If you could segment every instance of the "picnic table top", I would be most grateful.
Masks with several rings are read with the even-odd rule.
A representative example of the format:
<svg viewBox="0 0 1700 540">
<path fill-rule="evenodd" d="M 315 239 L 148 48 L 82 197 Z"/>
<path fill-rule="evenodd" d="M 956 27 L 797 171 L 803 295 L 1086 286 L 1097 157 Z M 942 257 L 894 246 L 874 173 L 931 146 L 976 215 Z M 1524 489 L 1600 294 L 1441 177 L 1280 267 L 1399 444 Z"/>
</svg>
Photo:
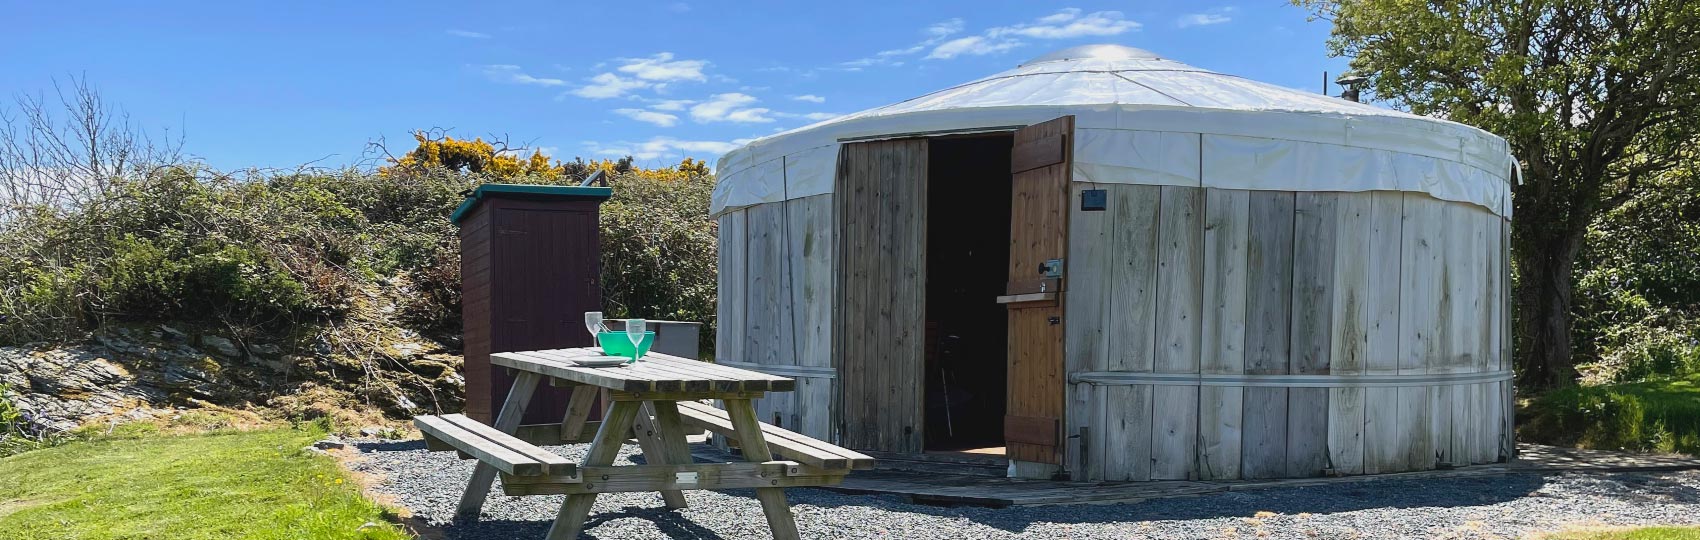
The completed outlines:
<svg viewBox="0 0 1700 540">
<path fill-rule="evenodd" d="M 587 367 L 574 364 L 573 359 L 604 356 L 598 347 L 495 353 L 491 355 L 491 364 L 519 370 L 538 373 L 553 378 L 625 392 L 744 393 L 795 390 L 795 381 L 788 378 L 653 352 L 649 352 L 635 363 L 611 367 Z"/>
</svg>

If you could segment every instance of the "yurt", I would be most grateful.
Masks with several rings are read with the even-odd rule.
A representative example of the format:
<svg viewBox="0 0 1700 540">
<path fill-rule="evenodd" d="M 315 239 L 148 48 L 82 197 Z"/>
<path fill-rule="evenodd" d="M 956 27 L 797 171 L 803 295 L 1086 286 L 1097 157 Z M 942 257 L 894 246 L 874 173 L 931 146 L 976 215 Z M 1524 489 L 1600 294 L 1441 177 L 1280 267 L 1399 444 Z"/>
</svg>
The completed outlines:
<svg viewBox="0 0 1700 540">
<path fill-rule="evenodd" d="M 1508 297 L 1509 186 L 1518 173 L 1503 139 L 1472 127 L 1252 81 L 1122 46 L 1092 45 L 1045 54 L 1004 73 L 753 141 L 723 156 L 711 207 L 719 228 L 718 362 L 798 379 L 797 392 L 771 394 L 758 405 L 764 421 L 880 456 L 991 456 L 1012 476 L 1090 480 L 1246 479 L 1371 474 L 1465 466 L 1506 460 L 1513 452 Z"/>
</svg>

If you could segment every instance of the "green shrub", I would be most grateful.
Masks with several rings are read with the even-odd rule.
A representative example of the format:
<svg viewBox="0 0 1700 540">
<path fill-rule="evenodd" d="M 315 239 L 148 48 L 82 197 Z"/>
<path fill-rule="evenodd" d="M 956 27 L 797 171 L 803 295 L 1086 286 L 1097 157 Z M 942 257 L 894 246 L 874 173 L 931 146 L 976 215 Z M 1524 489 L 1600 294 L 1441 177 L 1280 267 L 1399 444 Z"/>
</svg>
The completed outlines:
<svg viewBox="0 0 1700 540">
<path fill-rule="evenodd" d="M 469 189 L 487 180 L 480 175 L 417 167 L 395 173 L 355 171 L 258 175 L 244 179 L 192 167 L 174 167 L 119 182 L 108 197 L 75 209 L 40 208 L 0 225 L 0 328 L 0 344 L 79 339 L 104 320 L 184 320 L 205 322 L 247 333 L 300 335 L 350 319 L 360 309 L 365 320 L 398 324 L 449 343 L 457 342 L 460 326 L 460 284 L 457 227 L 447 218 Z M 714 179 L 695 169 L 638 170 L 612 175 L 616 196 L 603 207 L 605 310 L 613 315 L 709 322 L 704 341 L 711 344 L 716 262 L 714 223 L 706 218 Z M 567 178 L 503 178 L 504 182 L 563 183 Z"/>
<path fill-rule="evenodd" d="M 609 317 L 638 317 L 650 319 L 705 322 L 701 335 L 703 351 L 712 351 L 717 284 L 717 225 L 707 218 L 714 181 L 711 176 L 682 179 L 652 178 L 639 175 L 621 175 L 611 182 L 615 196 L 603 205 L 601 213 L 603 306 Z"/>
<path fill-rule="evenodd" d="M 1556 390 L 1531 400 L 1526 411 L 1527 419 L 1519 429 L 1522 439 L 1549 444 L 1616 450 L 1671 452 L 1700 454 L 1700 375 L 1686 378 L 1615 384 L 1577 386 Z"/>
</svg>

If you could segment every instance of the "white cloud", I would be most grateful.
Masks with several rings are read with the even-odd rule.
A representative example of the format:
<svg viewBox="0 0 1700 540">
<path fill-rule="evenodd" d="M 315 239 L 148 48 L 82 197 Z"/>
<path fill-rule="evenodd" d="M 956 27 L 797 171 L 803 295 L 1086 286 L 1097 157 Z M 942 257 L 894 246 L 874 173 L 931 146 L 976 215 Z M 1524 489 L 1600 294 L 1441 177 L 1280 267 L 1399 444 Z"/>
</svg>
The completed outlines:
<svg viewBox="0 0 1700 540">
<path fill-rule="evenodd" d="M 961 32 L 965 27 L 964 21 L 959 18 L 953 18 L 948 20 L 933 24 L 926 29 L 926 33 L 933 36 L 949 36 Z"/>
<path fill-rule="evenodd" d="M 748 108 L 735 110 L 725 115 L 724 120 L 729 122 L 744 123 L 769 123 L 775 121 L 773 117 L 769 115 L 771 109 L 763 108 Z"/>
<path fill-rule="evenodd" d="M 622 108 L 613 110 L 614 113 L 639 121 L 648 123 L 663 127 L 671 127 L 677 124 L 679 118 L 676 115 L 642 109 Z"/>
<path fill-rule="evenodd" d="M 690 4 L 683 2 L 675 2 L 668 5 L 669 10 L 675 13 L 686 13 L 692 11 L 692 7 Z"/>
<path fill-rule="evenodd" d="M 702 141 L 682 140 L 670 137 L 659 136 L 643 142 L 620 142 L 610 143 L 586 142 L 585 147 L 591 154 L 617 157 L 629 155 L 637 159 L 648 160 L 662 158 L 685 157 L 689 154 L 709 160 L 747 143 L 751 139 L 738 139 L 731 141 Z"/>
<path fill-rule="evenodd" d="M 517 65 L 498 64 L 484 66 L 484 74 L 494 81 L 510 83 L 546 86 L 563 86 L 567 84 L 564 80 L 553 78 L 542 78 L 533 76 L 526 73 Z"/>
<path fill-rule="evenodd" d="M 1141 29 L 1141 22 L 1129 20 L 1119 11 L 1102 11 L 1083 14 L 1079 8 L 1064 8 L 1050 15 L 1044 16 L 1027 23 L 989 28 L 980 34 L 948 40 L 934 46 L 925 59 L 948 59 L 966 55 L 986 55 L 1005 51 L 1025 45 L 1024 39 L 1054 40 L 1117 35 Z"/>
<path fill-rule="evenodd" d="M 802 115 L 802 117 L 809 120 L 820 121 L 838 117 L 841 114 L 835 113 L 830 113 L 819 112 L 815 113 L 807 113 Z"/>
<path fill-rule="evenodd" d="M 859 71 L 863 68 L 871 66 L 882 65 L 898 66 L 902 64 L 899 57 L 917 54 L 953 35 L 961 32 L 965 27 L 964 21 L 959 18 L 953 18 L 927 26 L 923 31 L 929 38 L 908 47 L 880 51 L 872 56 L 840 63 L 841 69 L 848 71 Z"/>
<path fill-rule="evenodd" d="M 648 88 L 653 84 L 644 81 L 623 78 L 612 73 L 602 73 L 590 78 L 591 84 L 572 90 L 571 93 L 578 96 L 591 99 L 600 99 L 621 97 L 633 90 Z"/>
<path fill-rule="evenodd" d="M 1042 24 L 1059 24 L 1070 21 L 1077 16 L 1082 10 L 1078 8 L 1063 8 L 1058 13 L 1037 19 L 1035 22 Z"/>
<path fill-rule="evenodd" d="M 712 95 L 708 100 L 696 104 L 690 108 L 691 117 L 698 122 L 728 122 L 763 123 L 775 121 L 769 114 L 771 110 L 764 108 L 751 108 L 745 106 L 760 101 L 753 96 L 735 92 Z"/>
<path fill-rule="evenodd" d="M 924 58 L 931 59 L 948 59 L 963 55 L 984 55 L 1004 51 L 1020 46 L 1021 42 L 1013 40 L 998 40 L 981 36 L 969 36 L 948 41 L 938 46 Z"/>
<path fill-rule="evenodd" d="M 1078 8 L 1066 8 L 1054 14 L 1040 18 L 1031 23 L 988 29 L 984 35 L 991 37 L 1018 36 L 1039 39 L 1067 39 L 1083 37 L 1116 35 L 1139 29 L 1142 25 L 1135 21 L 1125 19 L 1120 11 L 1101 11 L 1083 15 Z"/>
<path fill-rule="evenodd" d="M 702 72 L 709 62 L 701 60 L 674 60 L 675 54 L 668 52 L 661 52 L 647 58 L 623 59 L 624 64 L 616 69 L 621 72 L 631 74 L 639 79 L 651 81 L 679 81 L 683 80 L 706 81 L 706 77 Z"/>
<path fill-rule="evenodd" d="M 488 39 L 492 37 L 489 34 L 461 29 L 450 29 L 445 32 L 452 36 L 471 39 Z"/>
<path fill-rule="evenodd" d="M 672 99 L 670 100 L 661 100 L 654 102 L 650 105 L 651 109 L 662 111 L 681 111 L 696 101 L 691 100 L 681 99 Z"/>
<path fill-rule="evenodd" d="M 1220 24 L 1232 21 L 1231 15 L 1237 9 L 1233 7 L 1224 7 L 1201 13 L 1186 14 L 1176 20 L 1176 26 L 1182 28 Z"/>
<path fill-rule="evenodd" d="M 813 103 L 823 103 L 827 100 L 821 96 L 810 94 L 806 94 L 800 95 L 791 96 L 791 99 L 798 101 Z"/>
</svg>

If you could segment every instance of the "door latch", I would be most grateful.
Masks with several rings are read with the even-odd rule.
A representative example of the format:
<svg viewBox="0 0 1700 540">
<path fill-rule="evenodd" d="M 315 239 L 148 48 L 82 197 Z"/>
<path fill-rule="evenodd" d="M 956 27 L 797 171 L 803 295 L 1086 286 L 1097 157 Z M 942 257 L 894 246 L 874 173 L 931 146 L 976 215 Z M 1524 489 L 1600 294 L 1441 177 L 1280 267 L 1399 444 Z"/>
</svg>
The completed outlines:
<svg viewBox="0 0 1700 540">
<path fill-rule="evenodd" d="M 1047 320 L 1050 325 L 1060 325 L 1060 316 L 1050 316 Z"/>
<path fill-rule="evenodd" d="M 1042 277 L 1047 278 L 1061 278 L 1063 271 L 1063 259 L 1049 259 L 1040 264 L 1038 268 Z"/>
</svg>

